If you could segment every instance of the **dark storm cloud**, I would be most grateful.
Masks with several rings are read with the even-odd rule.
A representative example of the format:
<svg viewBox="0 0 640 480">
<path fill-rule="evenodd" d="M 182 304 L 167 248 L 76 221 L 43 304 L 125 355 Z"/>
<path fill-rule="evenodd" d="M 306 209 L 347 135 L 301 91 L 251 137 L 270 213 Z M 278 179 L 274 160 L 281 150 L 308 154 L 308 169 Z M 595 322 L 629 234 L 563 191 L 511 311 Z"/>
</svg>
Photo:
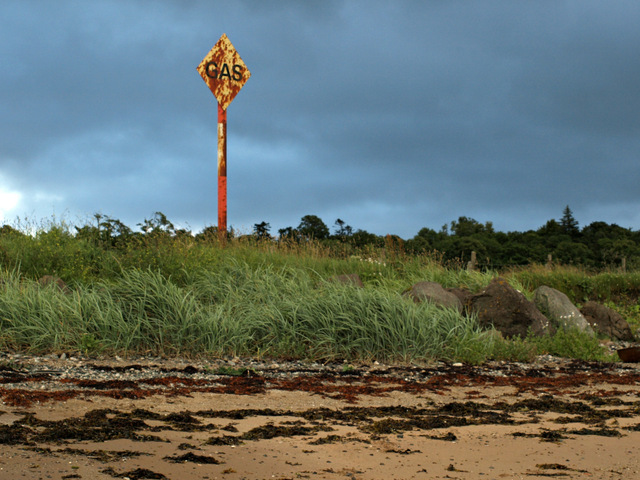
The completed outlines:
<svg viewBox="0 0 640 480">
<path fill-rule="evenodd" d="M 21 202 L 10 214 L 32 213 L 46 217 L 52 209 L 86 215 L 99 211 L 134 225 L 161 209 L 173 221 L 199 227 L 216 222 L 215 101 L 194 69 L 223 32 L 228 34 L 253 75 L 229 109 L 229 223 L 247 230 L 262 220 L 272 223 L 273 230 L 298 223 L 303 214 L 319 214 L 330 227 L 338 216 L 356 228 L 411 237 L 423 226 L 435 228 L 462 215 L 493 222 L 501 230 L 535 229 L 570 205 L 581 224 L 599 220 L 640 228 L 637 189 L 640 111 L 640 5 L 635 2 L 557 1 L 521 2 L 500 1 L 300 2 L 111 1 L 3 2 L 0 8 L 0 103 L 0 190 L 22 192 Z"/>
</svg>

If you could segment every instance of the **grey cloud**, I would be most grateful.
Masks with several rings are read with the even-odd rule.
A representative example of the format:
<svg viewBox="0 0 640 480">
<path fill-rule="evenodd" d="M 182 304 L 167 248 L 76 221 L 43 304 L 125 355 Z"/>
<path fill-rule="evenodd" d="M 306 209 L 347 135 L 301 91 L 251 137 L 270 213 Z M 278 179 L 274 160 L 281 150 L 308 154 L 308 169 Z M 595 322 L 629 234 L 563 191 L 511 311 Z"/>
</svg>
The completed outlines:
<svg viewBox="0 0 640 480">
<path fill-rule="evenodd" d="M 559 1 L 415 2 L 270 2 L 140 1 L 52 2 L 26 1 L 0 4 L 0 104 L 0 175 L 24 194 L 22 207 L 46 213 L 48 203 L 87 215 L 96 210 L 136 223 L 160 209 L 176 223 L 215 224 L 216 102 L 194 69 L 223 31 L 228 34 L 253 75 L 229 109 L 229 224 L 249 227 L 263 220 L 277 227 L 296 225 L 303 214 L 318 214 L 330 225 L 338 216 L 356 228 L 411 237 L 423 226 L 435 228 L 464 214 L 506 230 L 536 228 L 570 204 L 577 218 L 605 212 L 614 223 L 617 216 L 635 222 L 637 164 L 640 67 L 638 61 L 640 8 L 636 2 Z M 50 200 L 34 200 L 43 191 Z"/>
</svg>

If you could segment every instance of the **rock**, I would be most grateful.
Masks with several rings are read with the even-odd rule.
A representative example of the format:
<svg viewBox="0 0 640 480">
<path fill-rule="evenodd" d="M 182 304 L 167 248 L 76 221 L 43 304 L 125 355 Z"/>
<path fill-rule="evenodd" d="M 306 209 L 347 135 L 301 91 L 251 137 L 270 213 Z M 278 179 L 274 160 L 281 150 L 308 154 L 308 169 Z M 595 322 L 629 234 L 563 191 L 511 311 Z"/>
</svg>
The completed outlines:
<svg viewBox="0 0 640 480">
<path fill-rule="evenodd" d="M 624 318 L 619 313 L 612 309 L 592 301 L 589 301 L 580 309 L 590 326 L 597 332 L 610 338 L 614 339 L 629 341 L 634 341 L 635 339 L 630 327 Z"/>
<path fill-rule="evenodd" d="M 555 327 L 559 327 L 565 330 L 576 328 L 581 331 L 594 334 L 593 330 L 578 308 L 574 305 L 566 295 L 558 290 L 547 286 L 541 286 L 535 290 L 533 302 L 540 312 L 548 318 L 552 322 Z"/>
<path fill-rule="evenodd" d="M 447 288 L 446 291 L 451 293 L 455 295 L 460 301 L 463 306 L 466 305 L 468 298 L 474 294 L 469 290 L 465 288 Z"/>
<path fill-rule="evenodd" d="M 459 311 L 462 311 L 463 305 L 456 295 L 445 290 L 439 283 L 423 281 L 417 283 L 403 293 L 403 295 L 412 298 L 414 302 L 419 303 L 425 301 L 432 303 L 445 308 L 455 308 Z"/>
<path fill-rule="evenodd" d="M 333 276 L 328 280 L 335 282 L 354 286 L 359 287 L 364 287 L 363 283 L 360 278 L 358 274 L 343 274 L 339 275 Z"/>
<path fill-rule="evenodd" d="M 526 337 L 529 331 L 536 335 L 552 334 L 555 330 L 548 319 L 520 292 L 510 286 L 504 278 L 498 277 L 493 279 L 483 291 L 468 298 L 466 305 L 468 312 L 476 314 L 480 324 L 487 328 L 493 326 L 507 338 L 517 336 Z"/>
<path fill-rule="evenodd" d="M 60 278 L 56 276 L 49 275 L 45 275 L 38 280 L 38 282 L 41 286 L 46 287 L 53 284 L 59 288 L 62 292 L 66 293 L 70 293 L 70 290 L 66 283 Z"/>
</svg>

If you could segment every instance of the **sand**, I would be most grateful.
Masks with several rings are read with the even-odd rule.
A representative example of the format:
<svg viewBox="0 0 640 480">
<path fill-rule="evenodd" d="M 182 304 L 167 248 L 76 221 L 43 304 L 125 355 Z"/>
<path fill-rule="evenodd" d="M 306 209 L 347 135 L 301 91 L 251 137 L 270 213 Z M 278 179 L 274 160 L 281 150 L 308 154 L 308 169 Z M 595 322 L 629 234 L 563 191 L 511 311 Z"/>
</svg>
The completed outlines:
<svg viewBox="0 0 640 480">
<path fill-rule="evenodd" d="M 368 379 L 358 370 L 351 376 L 298 376 L 299 388 L 291 388 L 274 380 L 265 382 L 259 372 L 243 382 L 263 382 L 259 393 L 239 393 L 238 389 L 221 391 L 209 388 L 213 381 L 187 387 L 177 382 L 160 390 L 147 389 L 145 395 L 115 395 L 103 385 L 96 384 L 67 399 L 48 398 L 21 405 L 9 394 L 19 386 L 5 380 L 0 391 L 0 479 L 111 479 L 115 478 L 188 480 L 197 479 L 516 479 L 558 478 L 640 479 L 640 407 L 639 372 L 635 365 L 603 367 L 584 366 L 519 372 L 515 375 L 486 375 L 486 370 L 463 369 L 459 375 L 450 366 L 437 382 L 435 369 L 407 381 L 401 370 Z M 31 393 L 61 388 L 49 377 L 23 382 Z M 226 386 L 237 380 L 228 377 Z"/>
</svg>

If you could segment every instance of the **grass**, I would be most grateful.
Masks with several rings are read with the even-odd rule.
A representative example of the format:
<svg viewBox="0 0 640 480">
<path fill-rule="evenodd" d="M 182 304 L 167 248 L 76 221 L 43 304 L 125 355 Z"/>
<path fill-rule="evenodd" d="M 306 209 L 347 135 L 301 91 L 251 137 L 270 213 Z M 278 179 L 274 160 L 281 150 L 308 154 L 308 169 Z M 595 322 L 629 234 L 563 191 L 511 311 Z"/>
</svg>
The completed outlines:
<svg viewBox="0 0 640 480">
<path fill-rule="evenodd" d="M 25 280 L 16 273 L 5 273 L 0 298 L 0 326 L 2 347 L 37 353 L 72 350 L 90 353 L 104 352 L 115 353 L 149 352 L 162 355 L 224 355 L 284 357 L 329 360 L 345 359 L 395 361 L 470 358 L 477 354 L 474 344 L 489 334 L 480 330 L 475 321 L 461 316 L 457 311 L 441 309 L 429 304 L 418 304 L 376 288 L 359 289 L 325 280 L 315 272 L 287 267 L 276 268 L 268 264 L 256 269 L 232 259 L 216 270 L 193 274 L 189 284 L 182 286 L 152 270 L 127 270 L 118 279 L 76 289 L 72 294 L 66 294 L 55 286 L 41 287 L 37 282 Z"/>
<path fill-rule="evenodd" d="M 401 251 L 369 248 L 357 251 L 342 246 L 338 249 L 316 242 L 258 242 L 251 238 L 233 238 L 221 244 L 216 238 L 171 237 L 167 235 L 141 236 L 127 244 L 109 247 L 74 236 L 65 224 L 54 224 L 32 234 L 13 232 L 0 234 L 0 348 L 34 353 L 79 352 L 86 354 L 125 355 L 147 353 L 156 355 L 273 357 L 322 361 L 426 363 L 441 360 L 480 363 L 491 359 L 529 361 L 544 353 L 587 360 L 611 360 L 595 338 L 578 332 L 560 331 L 553 337 L 504 340 L 497 332 L 480 328 L 475 318 L 425 303 L 417 304 L 402 297 L 401 292 L 418 281 L 436 281 L 444 286 L 479 290 L 498 274 L 444 266 L 435 256 L 405 256 Z M 640 273 L 588 273 L 572 267 L 533 267 L 502 273 L 510 283 L 530 297 L 534 289 L 544 284 L 565 292 L 576 304 L 593 298 L 621 308 L 634 321 L 640 317 L 636 296 L 640 290 Z M 72 293 L 65 293 L 54 285 L 43 287 L 35 280 L 45 274 L 56 275 L 68 282 Z M 332 275 L 357 272 L 366 286 L 361 289 L 331 281 Z"/>
<path fill-rule="evenodd" d="M 624 273 L 608 271 L 600 272 L 592 272 L 572 266 L 557 266 L 550 269 L 543 266 L 536 265 L 512 271 L 508 275 L 511 280 L 519 282 L 525 290 L 532 291 L 543 284 L 564 292 L 575 304 L 591 300 L 603 302 L 610 301 L 617 303 L 627 303 L 636 301 L 640 294 L 640 272 L 634 272 Z"/>
</svg>

